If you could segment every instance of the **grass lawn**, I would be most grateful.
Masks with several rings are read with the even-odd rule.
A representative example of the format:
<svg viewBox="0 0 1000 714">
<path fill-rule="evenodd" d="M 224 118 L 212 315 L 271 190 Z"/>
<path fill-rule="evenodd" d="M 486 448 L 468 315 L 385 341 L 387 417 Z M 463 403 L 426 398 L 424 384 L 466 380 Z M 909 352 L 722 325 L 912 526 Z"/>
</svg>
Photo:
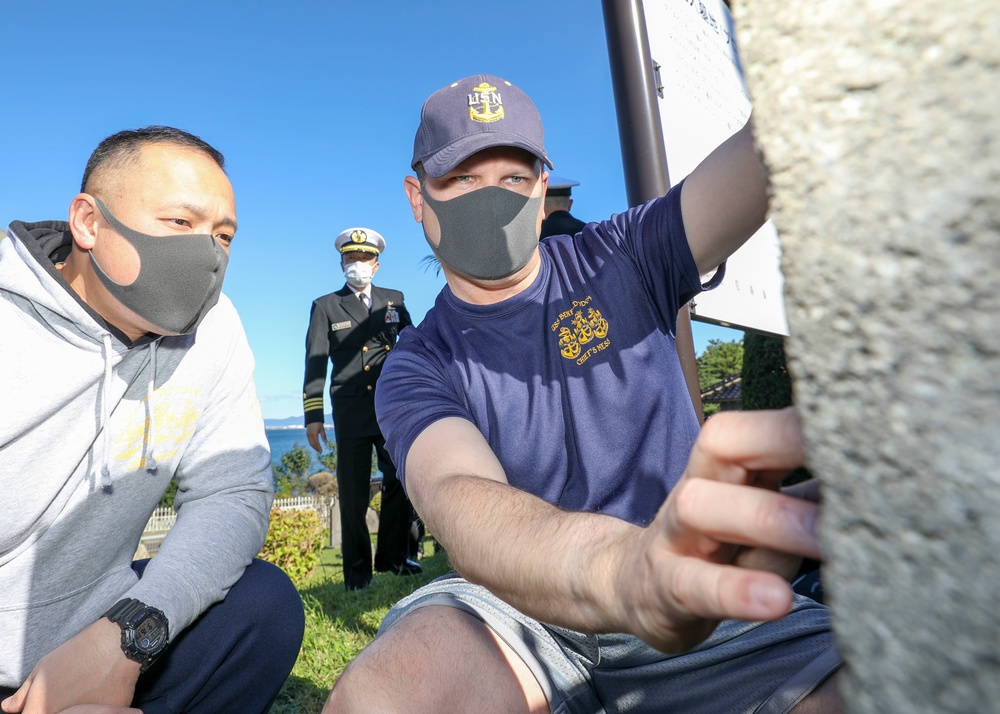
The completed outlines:
<svg viewBox="0 0 1000 714">
<path fill-rule="evenodd" d="M 346 666 L 374 637 L 383 618 L 394 603 L 417 588 L 449 570 L 446 553 L 433 554 L 432 540 L 428 537 L 425 543 L 425 553 L 430 554 L 419 561 L 425 571 L 419 575 L 402 577 L 389 574 L 376 573 L 371 585 L 362 591 L 349 592 L 344 589 L 339 548 L 323 550 L 321 564 L 307 581 L 299 586 L 305 610 L 305 632 L 301 651 L 294 667 L 271 710 L 272 714 L 311 714 L 319 712 L 334 683 Z"/>
</svg>

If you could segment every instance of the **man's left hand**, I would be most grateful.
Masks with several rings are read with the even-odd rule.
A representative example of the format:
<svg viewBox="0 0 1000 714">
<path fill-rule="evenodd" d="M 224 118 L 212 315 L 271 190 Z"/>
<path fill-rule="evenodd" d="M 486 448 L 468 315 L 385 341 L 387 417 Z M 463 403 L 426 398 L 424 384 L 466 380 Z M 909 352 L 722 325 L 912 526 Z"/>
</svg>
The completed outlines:
<svg viewBox="0 0 1000 714">
<path fill-rule="evenodd" d="M 641 531 L 638 543 L 627 549 L 619 561 L 619 592 L 624 595 L 620 607 L 625 628 L 655 648 L 668 653 L 684 652 L 708 637 L 721 619 L 772 620 L 787 614 L 793 602 L 790 581 L 803 557 L 822 559 L 816 534 L 819 505 L 777 492 L 788 471 L 802 465 L 805 454 L 798 413 L 792 408 L 780 411 L 732 412 L 713 417 L 696 440 L 684 474 L 667 498 L 651 525 Z"/>
<path fill-rule="evenodd" d="M 0 710 L 6 713 L 47 714 L 68 711 L 75 712 L 113 712 L 136 711 L 127 709 L 132 701 L 137 680 L 140 673 L 140 664 L 128 659 L 121 650 L 121 630 L 116 624 L 102 618 L 39 660 L 24 684 L 10 697 L 0 703 Z M 77 705 L 100 705 L 97 709 Z"/>
</svg>

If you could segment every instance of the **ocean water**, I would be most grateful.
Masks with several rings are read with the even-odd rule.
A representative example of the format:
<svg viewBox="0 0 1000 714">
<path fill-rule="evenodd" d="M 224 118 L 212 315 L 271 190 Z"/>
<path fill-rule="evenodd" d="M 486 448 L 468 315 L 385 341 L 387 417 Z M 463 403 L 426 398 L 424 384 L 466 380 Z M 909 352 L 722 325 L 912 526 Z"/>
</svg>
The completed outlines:
<svg viewBox="0 0 1000 714">
<path fill-rule="evenodd" d="M 308 444 L 305 428 L 265 428 L 266 435 L 272 452 L 272 465 L 281 465 L 281 456 L 289 451 L 297 444 L 305 447 L 311 457 L 311 467 L 307 470 L 310 474 L 327 469 L 320 461 L 316 453 Z M 334 437 L 334 431 L 332 425 L 326 425 L 327 436 L 331 441 Z M 375 477 L 380 478 L 378 469 L 376 465 Z M 373 451 L 373 466 L 375 466 L 376 457 Z"/>
<path fill-rule="evenodd" d="M 266 428 L 265 432 L 272 452 L 272 463 L 278 466 L 281 462 L 281 456 L 289 451 L 297 444 L 305 447 L 312 457 L 312 467 L 318 470 L 322 467 L 314 450 L 309 446 L 305 428 Z M 327 434 L 331 438 L 333 434 L 332 427 L 328 427 Z"/>
</svg>

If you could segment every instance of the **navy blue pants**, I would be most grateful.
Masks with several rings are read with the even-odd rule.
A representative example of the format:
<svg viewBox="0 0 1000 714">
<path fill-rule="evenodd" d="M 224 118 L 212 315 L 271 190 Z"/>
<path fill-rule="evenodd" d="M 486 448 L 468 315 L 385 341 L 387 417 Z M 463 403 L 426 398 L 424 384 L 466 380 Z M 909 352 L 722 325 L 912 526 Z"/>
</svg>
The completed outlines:
<svg viewBox="0 0 1000 714">
<path fill-rule="evenodd" d="M 296 661 L 304 632 L 304 613 L 300 596 L 285 573 L 276 566 L 261 560 L 254 560 L 223 600 L 213 605 L 185 630 L 172 640 L 163 654 L 138 680 L 133 705 L 147 714 L 174 714 L 267 713 Z M 133 569 L 141 576 L 148 559 L 132 563 Z M 0 699 L 15 692 L 0 687 Z"/>
<path fill-rule="evenodd" d="M 337 474 L 340 511 L 344 582 L 347 589 L 364 588 L 372 580 L 373 562 L 370 539 L 366 519 L 370 498 L 372 451 L 374 447 L 379 468 L 383 475 L 381 507 L 374 564 L 375 568 L 382 570 L 393 570 L 399 567 L 416 547 L 409 545 L 413 509 L 405 494 L 385 446 L 385 441 L 381 434 L 357 437 L 337 437 Z"/>
<path fill-rule="evenodd" d="M 132 703 L 146 714 L 203 714 L 267 712 L 298 657 L 305 625 L 301 597 L 283 570 L 262 560 L 254 560 L 222 601 L 213 605 L 171 642 L 159 659 L 139 677 Z M 149 560 L 136 560 L 131 567 L 141 576 Z M 16 690 L 0 687 L 0 699 L 10 696 Z"/>
<path fill-rule="evenodd" d="M 174 714 L 181 712 L 208 714 L 230 712 L 266 714 L 297 659 L 304 632 L 304 612 L 299 594 L 285 573 L 275 565 L 255 559 L 223 600 L 213 605 L 190 626 L 171 642 L 164 654 L 138 679 L 133 705 L 147 714 Z M 148 561 L 136 561 L 132 567 L 141 574 Z"/>
</svg>

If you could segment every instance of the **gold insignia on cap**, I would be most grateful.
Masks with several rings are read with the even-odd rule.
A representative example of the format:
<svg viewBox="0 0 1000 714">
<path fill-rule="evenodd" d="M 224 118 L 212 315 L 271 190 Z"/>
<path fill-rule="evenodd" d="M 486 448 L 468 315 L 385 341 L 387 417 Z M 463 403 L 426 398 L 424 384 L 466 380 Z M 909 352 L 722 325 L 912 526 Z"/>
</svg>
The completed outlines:
<svg viewBox="0 0 1000 714">
<path fill-rule="evenodd" d="M 484 81 L 472 90 L 474 91 L 468 95 L 469 115 L 473 121 L 491 123 L 504 118 L 504 110 L 501 96 L 495 87 Z"/>
<path fill-rule="evenodd" d="M 350 240 L 354 243 L 365 243 L 367 240 L 367 235 L 365 231 L 361 230 L 354 230 L 350 236 Z"/>
</svg>

